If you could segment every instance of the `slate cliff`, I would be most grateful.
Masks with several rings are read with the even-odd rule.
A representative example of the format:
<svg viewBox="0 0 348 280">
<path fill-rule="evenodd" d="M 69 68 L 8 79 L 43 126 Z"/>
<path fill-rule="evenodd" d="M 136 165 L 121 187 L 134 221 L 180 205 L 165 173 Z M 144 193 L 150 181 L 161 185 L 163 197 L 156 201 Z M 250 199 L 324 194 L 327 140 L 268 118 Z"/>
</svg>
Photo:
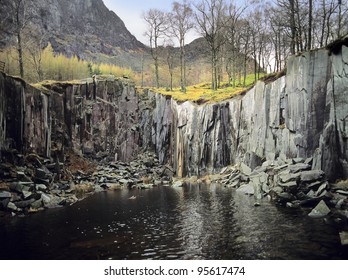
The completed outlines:
<svg viewBox="0 0 348 280">
<path fill-rule="evenodd" d="M 291 58 L 288 62 L 287 75 L 269 84 L 260 82 L 243 96 L 216 104 L 197 105 L 189 102 L 180 104 L 170 98 L 153 93 L 136 94 L 136 88 L 127 80 L 118 80 L 111 77 L 90 79 L 77 84 L 61 83 L 45 85 L 41 90 L 32 87 L 17 79 L 0 74 L 0 150 L 7 151 L 13 148 L 21 152 L 36 152 L 43 155 L 64 157 L 64 149 L 71 148 L 78 152 L 114 160 L 130 161 L 142 150 L 155 150 L 161 163 L 171 164 L 175 169 L 178 176 L 201 175 L 217 171 L 226 166 L 242 160 L 253 168 L 265 160 L 271 161 L 276 158 L 313 157 L 313 169 L 323 169 L 331 180 L 348 177 L 348 48 L 344 46 L 335 55 L 326 50 L 313 51 Z"/>
<path fill-rule="evenodd" d="M 278 157 L 289 158 L 301 157 L 306 158 L 313 156 L 313 169 L 323 169 L 330 179 L 343 178 L 348 178 L 348 49 L 345 45 L 338 53 L 330 55 L 328 50 L 320 50 L 305 53 L 299 56 L 293 57 L 288 60 L 287 75 L 269 84 L 258 82 L 255 87 L 243 96 L 225 102 L 200 106 L 187 102 L 181 104 L 162 96 L 149 94 L 156 105 L 153 116 L 153 142 L 156 147 L 156 151 L 162 160 L 169 160 L 175 167 L 179 176 L 202 174 L 220 170 L 224 166 L 242 161 L 254 168 L 264 160 L 273 160 Z"/>
</svg>

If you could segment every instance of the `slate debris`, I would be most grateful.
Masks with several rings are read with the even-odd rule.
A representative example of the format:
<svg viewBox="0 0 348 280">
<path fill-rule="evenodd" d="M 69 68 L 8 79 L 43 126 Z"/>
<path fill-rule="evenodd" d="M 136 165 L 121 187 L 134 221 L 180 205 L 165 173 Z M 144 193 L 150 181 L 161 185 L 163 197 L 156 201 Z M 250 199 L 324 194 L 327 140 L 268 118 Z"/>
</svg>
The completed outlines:
<svg viewBox="0 0 348 280">
<path fill-rule="evenodd" d="M 247 195 L 253 195 L 258 203 L 262 199 L 267 197 L 276 204 L 284 207 L 295 208 L 302 208 L 308 212 L 308 216 L 314 218 L 325 218 L 329 222 L 336 223 L 339 227 L 348 229 L 347 222 L 341 223 L 342 219 L 337 219 L 336 215 L 343 217 L 346 222 L 348 218 L 348 181 L 344 181 L 334 184 L 330 184 L 322 170 L 313 170 L 311 165 L 313 161 L 313 158 L 304 159 L 300 158 L 290 159 L 281 159 L 267 161 L 252 170 L 243 163 L 223 169 L 219 182 L 230 188 L 235 188 L 237 192 L 243 193 Z"/>
<path fill-rule="evenodd" d="M 146 152 L 141 154 L 134 160 L 128 163 L 118 161 L 112 162 L 98 162 L 100 165 L 95 164 L 94 170 L 90 169 L 86 170 L 71 170 L 64 164 L 59 163 L 60 169 L 55 169 L 51 167 L 58 164 L 48 159 L 43 159 L 36 155 L 31 155 L 25 159 L 22 155 L 20 162 L 16 161 L 11 164 L 2 165 L 2 170 L 7 174 L 7 178 L 2 178 L 0 182 L 0 211 L 11 213 L 12 216 L 33 213 L 49 208 L 61 207 L 65 205 L 70 205 L 96 192 L 126 188 L 130 189 L 135 188 L 147 190 L 158 186 L 167 185 L 172 179 L 174 172 L 171 167 L 160 165 L 158 159 L 154 153 Z M 59 170 L 59 176 L 55 171 Z"/>
</svg>

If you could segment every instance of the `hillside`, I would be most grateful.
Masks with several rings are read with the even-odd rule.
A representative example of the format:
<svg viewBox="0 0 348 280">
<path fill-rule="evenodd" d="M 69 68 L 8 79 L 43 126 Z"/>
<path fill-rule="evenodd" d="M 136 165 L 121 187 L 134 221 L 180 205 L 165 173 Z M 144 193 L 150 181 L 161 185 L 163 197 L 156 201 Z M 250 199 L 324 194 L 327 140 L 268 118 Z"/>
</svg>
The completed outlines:
<svg viewBox="0 0 348 280">
<path fill-rule="evenodd" d="M 30 36 L 35 35 L 38 40 L 43 40 L 47 43 L 50 42 L 56 52 L 70 56 L 75 55 L 83 59 L 97 58 L 104 55 L 110 56 L 129 55 L 145 49 L 145 46 L 140 42 L 128 31 L 123 22 L 114 12 L 109 10 L 104 4 L 102 0 L 26 0 L 24 3 L 24 10 L 21 10 L 21 22 L 29 22 L 23 29 L 24 33 Z M 0 12 L 3 28 L 7 36 L 1 36 L 0 43 L 0 47 L 15 43 L 15 36 L 11 36 L 15 27 L 15 23 L 10 15 L 14 14 L 11 6 L 14 1 L 10 0 L 2 0 Z"/>
<path fill-rule="evenodd" d="M 148 48 L 140 42 L 129 32 L 124 23 L 118 15 L 107 8 L 102 0 L 23 0 L 19 16 L 19 23 L 22 29 L 21 33 L 24 44 L 23 49 L 27 51 L 26 55 L 29 59 L 25 58 L 26 67 L 33 67 L 28 62 L 34 55 L 38 61 L 38 53 L 50 43 L 55 54 L 62 54 L 68 57 L 75 56 L 80 59 L 100 63 L 114 64 L 120 67 L 129 68 L 138 73 L 137 82 L 149 86 L 154 86 L 152 66 L 153 62 Z M 209 81 L 211 68 L 209 47 L 204 38 L 198 38 L 186 46 L 187 70 L 187 81 L 190 85 Z M 10 46 L 17 48 L 16 30 L 17 26 L 14 4 L 20 0 L 2 0 L 0 7 L 0 50 Z M 162 49 L 160 61 L 160 84 L 167 87 L 170 83 L 170 79 L 167 62 L 168 49 Z M 174 58 L 174 84 L 179 86 L 179 48 L 174 48 L 171 54 Z M 17 65 L 15 54 L 4 54 L 1 59 L 8 65 Z M 11 75 L 19 75 L 17 68 L 6 72 Z M 143 70 L 144 78 L 140 77 Z M 51 75 L 45 78 L 52 79 Z M 37 62 L 31 63 L 37 65 Z"/>
</svg>

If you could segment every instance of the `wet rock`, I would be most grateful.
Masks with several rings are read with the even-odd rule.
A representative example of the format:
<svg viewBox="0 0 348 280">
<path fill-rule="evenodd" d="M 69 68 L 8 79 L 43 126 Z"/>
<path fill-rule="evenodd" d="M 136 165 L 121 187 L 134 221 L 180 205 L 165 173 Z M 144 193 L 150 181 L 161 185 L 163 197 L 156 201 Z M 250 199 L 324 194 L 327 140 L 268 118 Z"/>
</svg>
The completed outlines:
<svg viewBox="0 0 348 280">
<path fill-rule="evenodd" d="M 330 213 L 331 211 L 330 209 L 322 199 L 317 206 L 308 214 L 309 217 L 316 218 L 320 218 L 324 217 Z"/>
<path fill-rule="evenodd" d="M 3 198 L 5 199 L 0 199 L 0 210 L 6 210 L 8 205 L 10 201 L 10 198 Z"/>
</svg>

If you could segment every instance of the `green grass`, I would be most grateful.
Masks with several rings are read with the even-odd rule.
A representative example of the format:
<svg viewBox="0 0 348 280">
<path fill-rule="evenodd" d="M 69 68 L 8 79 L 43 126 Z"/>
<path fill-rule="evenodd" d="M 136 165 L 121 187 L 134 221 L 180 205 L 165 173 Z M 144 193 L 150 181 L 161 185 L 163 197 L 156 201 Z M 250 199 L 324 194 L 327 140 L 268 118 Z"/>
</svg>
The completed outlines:
<svg viewBox="0 0 348 280">
<path fill-rule="evenodd" d="M 230 99 L 243 94 L 254 85 L 254 74 L 247 75 L 246 83 L 246 87 L 240 86 L 233 87 L 224 83 L 220 88 L 215 91 L 211 89 L 211 83 L 204 83 L 187 87 L 186 93 L 183 93 L 180 88 L 174 88 L 172 92 L 165 88 L 151 88 L 152 91 L 160 93 L 167 96 L 171 96 L 172 98 L 180 102 L 190 101 L 195 102 L 199 104 L 208 103 L 212 103 Z"/>
</svg>

